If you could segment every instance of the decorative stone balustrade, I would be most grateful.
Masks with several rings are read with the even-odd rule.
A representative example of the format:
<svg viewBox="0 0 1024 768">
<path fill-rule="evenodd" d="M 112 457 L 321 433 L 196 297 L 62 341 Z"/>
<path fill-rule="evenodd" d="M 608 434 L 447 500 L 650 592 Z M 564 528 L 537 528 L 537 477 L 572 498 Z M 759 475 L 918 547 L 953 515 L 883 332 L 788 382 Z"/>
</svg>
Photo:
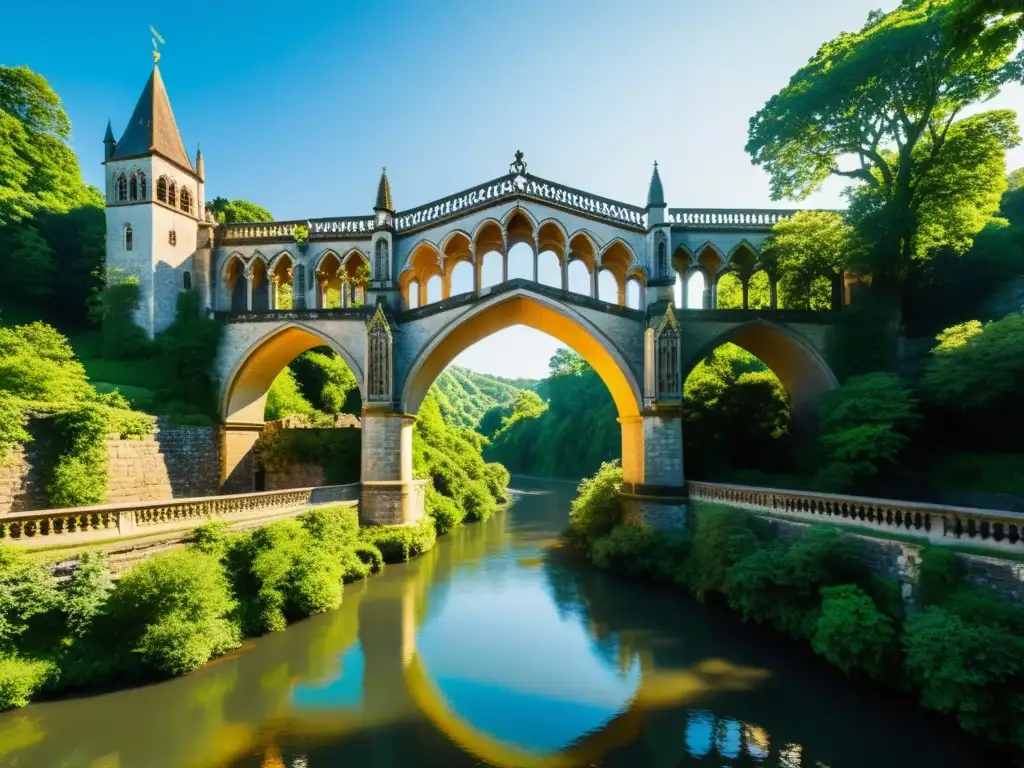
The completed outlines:
<svg viewBox="0 0 1024 768">
<path fill-rule="evenodd" d="M 696 229 L 739 230 L 750 230 L 754 231 L 769 230 L 779 221 L 790 218 L 799 211 L 795 209 L 727 209 L 673 208 L 668 210 L 668 218 L 673 223 Z"/>
<path fill-rule="evenodd" d="M 1024 552 L 1024 513 L 871 498 L 690 481 L 687 485 L 691 499 L 722 503 L 754 511 L 814 522 L 824 522 L 920 538 L 939 544 L 958 543 L 987 548 Z"/>
<path fill-rule="evenodd" d="M 141 502 L 27 512 L 0 517 L 0 541 L 9 544 L 33 547 L 73 545 L 89 541 L 115 539 L 126 536 L 155 534 L 197 526 L 210 519 L 220 519 L 231 522 L 266 517 L 309 506 L 357 500 L 360 486 L 353 484 L 265 492 L 169 500 L 154 502 Z"/>
<path fill-rule="evenodd" d="M 256 223 L 234 224 L 224 225 L 221 235 L 221 241 L 225 243 L 248 242 L 294 238 L 295 228 L 300 225 L 306 226 L 307 222 L 303 221 L 288 221 L 262 224 Z"/>
</svg>

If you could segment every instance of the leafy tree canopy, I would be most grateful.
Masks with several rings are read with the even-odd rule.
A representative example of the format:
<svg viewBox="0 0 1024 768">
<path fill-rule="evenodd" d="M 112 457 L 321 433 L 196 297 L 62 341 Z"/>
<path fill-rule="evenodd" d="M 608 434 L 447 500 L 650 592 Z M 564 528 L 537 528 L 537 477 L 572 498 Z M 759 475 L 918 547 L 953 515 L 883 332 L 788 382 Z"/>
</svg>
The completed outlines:
<svg viewBox="0 0 1024 768">
<path fill-rule="evenodd" d="M 264 208 L 254 203 L 244 200 L 229 200 L 222 197 L 218 197 L 206 205 L 213 213 L 218 223 L 261 223 L 274 221 L 272 214 Z"/>
<path fill-rule="evenodd" d="M 966 107 L 994 96 L 1005 81 L 1021 78 L 1020 60 L 1011 60 L 1020 31 L 1010 19 L 996 19 L 964 45 L 953 45 L 944 32 L 963 0 L 907 0 L 888 14 L 873 12 L 860 32 L 842 34 L 825 44 L 750 121 L 747 151 L 769 173 L 773 198 L 804 199 L 833 174 L 855 180 L 869 187 L 883 216 L 875 224 L 875 243 L 889 260 L 878 274 L 900 283 L 916 253 L 917 213 L 939 182 L 930 182 L 932 169 L 945 163 L 953 124 Z"/>
<path fill-rule="evenodd" d="M 762 250 L 762 261 L 770 265 L 769 269 L 780 276 L 779 289 L 779 306 L 785 308 L 822 309 L 831 308 L 831 277 L 838 274 L 853 257 L 860 245 L 854 229 L 841 214 L 821 211 L 802 211 L 789 219 L 778 222 L 774 227 Z M 826 277 L 823 283 L 817 279 Z"/>
</svg>

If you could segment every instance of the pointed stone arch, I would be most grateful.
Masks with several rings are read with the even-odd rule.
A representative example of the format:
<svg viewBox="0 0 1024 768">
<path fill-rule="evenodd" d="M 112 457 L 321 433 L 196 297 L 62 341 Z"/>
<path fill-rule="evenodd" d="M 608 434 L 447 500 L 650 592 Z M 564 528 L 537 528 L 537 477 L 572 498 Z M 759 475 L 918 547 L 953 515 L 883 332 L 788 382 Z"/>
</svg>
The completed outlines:
<svg viewBox="0 0 1024 768">
<path fill-rule="evenodd" d="M 726 328 L 701 345 L 684 360 L 683 375 L 684 380 L 700 360 L 725 343 L 734 343 L 753 354 L 774 372 L 790 395 L 794 416 L 806 417 L 813 412 L 814 403 L 821 394 L 839 387 L 839 381 L 828 362 L 812 343 L 795 331 L 761 318 Z"/>
<path fill-rule="evenodd" d="M 346 267 L 350 259 L 354 256 L 361 258 L 368 264 L 370 263 L 367 255 L 359 248 L 353 246 L 348 249 L 340 259 L 340 263 L 343 268 Z"/>
</svg>

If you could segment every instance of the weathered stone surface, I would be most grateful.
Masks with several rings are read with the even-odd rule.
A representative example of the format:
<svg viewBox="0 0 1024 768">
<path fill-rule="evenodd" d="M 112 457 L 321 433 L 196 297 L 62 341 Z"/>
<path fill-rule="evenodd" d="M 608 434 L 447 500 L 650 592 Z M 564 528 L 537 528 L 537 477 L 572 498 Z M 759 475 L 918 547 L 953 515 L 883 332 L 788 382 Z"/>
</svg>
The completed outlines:
<svg viewBox="0 0 1024 768">
<path fill-rule="evenodd" d="M 273 472 L 268 472 L 265 477 L 265 491 L 297 488 L 315 487 L 325 485 L 325 476 L 323 468 L 315 464 L 295 464 L 284 469 Z"/>
</svg>

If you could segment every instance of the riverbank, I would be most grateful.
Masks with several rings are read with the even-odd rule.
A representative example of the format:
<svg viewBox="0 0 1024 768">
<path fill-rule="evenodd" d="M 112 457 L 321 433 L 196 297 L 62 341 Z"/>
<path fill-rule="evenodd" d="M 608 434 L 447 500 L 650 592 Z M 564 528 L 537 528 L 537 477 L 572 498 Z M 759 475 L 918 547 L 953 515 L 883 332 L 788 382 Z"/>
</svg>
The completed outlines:
<svg viewBox="0 0 1024 768">
<path fill-rule="evenodd" d="M 582 484 L 571 513 L 571 539 L 597 567 L 630 576 L 672 583 L 700 601 L 718 601 L 748 620 L 800 641 L 848 675 L 912 692 L 921 707 L 951 716 L 963 730 L 1011 750 L 1024 751 L 1024 703 L 1018 694 L 1024 687 L 1024 614 L 1017 605 L 993 597 L 965 579 L 954 552 L 934 546 L 922 550 L 916 601 L 908 604 L 896 583 L 875 576 L 855 557 L 849 536 L 824 526 L 780 537 L 766 521 L 741 510 L 714 504 L 691 504 L 689 531 L 674 535 L 620 524 L 617 495 L 622 471 L 610 463 Z"/>
</svg>

